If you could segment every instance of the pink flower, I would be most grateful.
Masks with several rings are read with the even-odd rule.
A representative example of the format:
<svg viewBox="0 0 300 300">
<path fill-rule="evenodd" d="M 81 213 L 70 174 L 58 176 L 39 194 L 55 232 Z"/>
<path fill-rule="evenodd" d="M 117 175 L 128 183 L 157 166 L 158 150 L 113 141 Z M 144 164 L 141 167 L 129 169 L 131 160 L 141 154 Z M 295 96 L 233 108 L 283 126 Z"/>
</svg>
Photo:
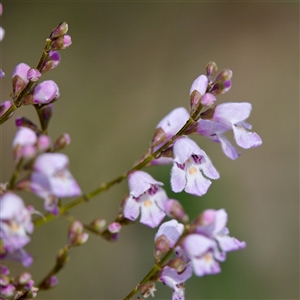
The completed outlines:
<svg viewBox="0 0 300 300">
<path fill-rule="evenodd" d="M 7 192 L 0 196 L 0 205 L 1 209 L 0 220 L 0 237 L 3 241 L 4 245 L 4 254 L 1 254 L 0 256 L 20 261 L 22 262 L 24 266 L 29 266 L 32 262 L 32 257 L 26 253 L 23 247 L 30 242 L 30 237 L 26 234 L 31 234 L 34 228 L 33 224 L 31 220 L 31 210 L 25 207 L 23 201 L 20 197 L 15 194 L 11 192 Z"/>
<path fill-rule="evenodd" d="M 236 149 L 232 145 L 223 134 L 227 131 L 233 130 L 236 143 L 241 147 L 245 149 L 254 148 L 259 146 L 262 144 L 262 140 L 258 134 L 249 131 L 252 126 L 244 121 L 249 117 L 252 108 L 250 103 L 224 103 L 216 106 L 213 115 L 211 119 L 200 119 L 198 122 L 198 127 L 197 131 L 198 133 L 207 137 L 216 142 L 220 142 L 225 155 L 232 159 L 236 159 L 240 155 Z"/>
<path fill-rule="evenodd" d="M 196 143 L 187 137 L 183 137 L 176 140 L 174 144 L 173 150 L 174 154 L 174 162 L 171 173 L 171 187 L 174 192 L 181 192 L 183 189 L 188 193 L 195 195 L 200 196 L 206 193 L 211 183 L 206 177 L 213 179 L 219 179 L 219 174 L 212 164 L 209 158 L 204 151 L 200 149 Z"/>
<path fill-rule="evenodd" d="M 67 156 L 63 154 L 59 153 L 45 153 L 38 156 L 34 163 L 34 170 L 31 176 L 31 188 L 34 193 L 41 197 L 45 199 L 45 209 L 55 214 L 59 213 L 58 212 L 57 201 L 58 201 L 57 197 L 61 198 L 77 196 L 81 194 L 81 190 L 76 181 L 71 174 L 68 169 L 69 161 Z"/>
<path fill-rule="evenodd" d="M 150 175 L 145 172 L 141 171 L 135 171 L 129 175 L 128 181 L 129 185 L 130 193 L 124 204 L 124 214 L 125 218 L 132 220 L 136 220 L 139 215 L 141 210 L 141 217 L 140 222 L 153 228 L 159 225 L 162 220 L 165 216 L 164 207 L 165 203 L 169 200 L 165 192 L 161 187 L 163 184 L 153 179 Z"/>
</svg>

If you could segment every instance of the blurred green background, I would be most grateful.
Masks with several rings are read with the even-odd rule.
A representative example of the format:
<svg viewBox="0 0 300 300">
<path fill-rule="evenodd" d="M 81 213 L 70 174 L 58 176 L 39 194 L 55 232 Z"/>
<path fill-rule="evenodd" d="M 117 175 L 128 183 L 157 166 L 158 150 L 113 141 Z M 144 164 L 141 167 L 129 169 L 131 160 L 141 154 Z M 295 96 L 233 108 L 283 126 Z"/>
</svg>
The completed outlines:
<svg viewBox="0 0 300 300">
<path fill-rule="evenodd" d="M 254 108 L 248 121 L 263 140 L 263 145 L 258 149 L 243 150 L 240 158 L 233 162 L 223 154 L 219 145 L 199 136 L 194 138 L 208 154 L 221 175 L 220 180 L 214 181 L 208 193 L 201 198 L 171 192 L 169 182 L 170 166 L 152 168 L 148 170 L 158 180 L 163 181 L 170 197 L 180 199 L 193 218 L 205 208 L 225 208 L 229 215 L 228 226 L 232 235 L 247 242 L 246 250 L 229 253 L 220 275 L 189 279 L 186 285 L 186 299 L 299 299 L 299 30 L 299 2 L 152 2 L 2 1 L 4 10 L 1 22 L 7 32 L 1 46 L 1 67 L 7 74 L 1 81 L 1 101 L 8 99 L 11 92 L 11 74 L 17 63 L 24 62 L 33 67 L 37 64 L 46 38 L 52 29 L 62 21 L 67 21 L 73 43 L 71 47 L 61 52 L 62 60 L 60 66 L 45 75 L 43 79 L 54 79 L 60 88 L 61 96 L 55 104 L 55 113 L 49 131 L 54 141 L 64 131 L 71 135 L 72 143 L 64 152 L 70 157 L 70 169 L 85 193 L 126 171 L 147 149 L 155 127 L 160 120 L 175 107 L 189 106 L 189 91 L 192 81 L 203 72 L 208 61 L 214 60 L 221 69 L 229 67 L 233 70 L 233 87 L 229 93 L 218 97 L 219 102 L 251 102 Z M 55 289 L 37 294 L 39 299 L 123 299 L 153 266 L 153 239 L 156 231 L 139 224 L 123 228 L 119 242 L 111 244 L 92 234 L 86 245 L 71 250 L 71 260 L 58 277 L 60 283 Z M 69 224 L 64 218 L 35 229 L 31 242 L 26 248 L 35 258 L 31 271 L 37 282 L 52 268 L 57 250 L 64 245 Z M 97 217 L 106 218 L 110 223 L 116 215 L 121 200 L 127 191 L 127 183 L 123 182 L 90 202 L 72 210 L 73 215 L 86 223 Z M 16 130 L 13 119 L 24 115 L 37 122 L 34 108 L 22 106 L 1 129 L 1 182 L 8 181 L 13 167 L 11 145 Z M 172 290 L 157 283 L 156 299 L 171 299 Z M 42 200 L 25 192 L 21 197 L 42 211 Z M 24 269 L 12 261 L 9 265 L 14 275 Z"/>
</svg>

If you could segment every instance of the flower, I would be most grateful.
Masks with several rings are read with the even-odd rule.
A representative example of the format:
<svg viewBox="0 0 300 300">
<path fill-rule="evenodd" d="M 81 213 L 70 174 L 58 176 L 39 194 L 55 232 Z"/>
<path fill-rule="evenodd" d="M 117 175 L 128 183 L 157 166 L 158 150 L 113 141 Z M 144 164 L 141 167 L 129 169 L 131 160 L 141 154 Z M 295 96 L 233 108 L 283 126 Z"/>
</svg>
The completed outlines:
<svg viewBox="0 0 300 300">
<path fill-rule="evenodd" d="M 175 141 L 173 149 L 174 157 L 174 162 L 171 173 L 171 187 L 174 192 L 181 192 L 184 188 L 186 192 L 195 195 L 200 196 L 206 193 L 211 183 L 211 181 L 205 177 L 213 179 L 219 179 L 219 174 L 212 164 L 209 158 L 204 151 L 200 149 L 198 145 L 193 141 L 186 137 L 181 137 Z M 207 177 L 202 176 L 204 175 Z"/>
<path fill-rule="evenodd" d="M 15 194 L 11 192 L 7 192 L 0 196 L 0 205 L 1 209 L 0 220 L 0 237 L 3 242 L 3 248 L 0 252 L 0 257 L 4 257 L 9 258 L 16 260 L 21 261 L 24 266 L 30 266 L 33 260 L 31 256 L 24 251 L 23 247 L 30 242 L 30 237 L 26 234 L 32 234 L 34 227 L 31 218 L 32 208 L 26 208 L 21 198 Z"/>
<path fill-rule="evenodd" d="M 207 120 L 206 116 L 198 121 L 198 127 L 197 132 L 202 135 L 207 137 L 216 142 L 221 142 L 222 149 L 226 156 L 234 160 L 240 155 L 236 149 L 232 145 L 223 134 L 224 133 L 229 130 L 233 130 L 236 143 L 241 147 L 245 149 L 254 148 L 260 146 L 262 143 L 260 136 L 254 132 L 248 132 L 253 127 L 245 121 L 250 115 L 252 107 L 250 103 L 243 102 L 245 103 L 224 103 L 219 105 L 214 109 L 212 117 L 210 115 Z"/>
<path fill-rule="evenodd" d="M 68 169 L 69 161 L 67 156 L 63 154 L 59 153 L 45 153 L 38 156 L 35 161 L 33 166 L 34 170 L 31 175 L 31 190 L 39 196 L 45 199 L 45 209 L 55 214 L 59 213 L 58 212 L 57 201 L 58 201 L 57 197 L 61 198 L 77 196 L 81 194 L 81 191 L 79 186 Z"/>
<path fill-rule="evenodd" d="M 187 258 L 190 259 L 194 272 L 198 276 L 202 276 L 210 274 L 218 274 L 221 270 L 219 262 L 225 261 L 226 257 L 226 252 L 242 249 L 246 247 L 246 243 L 229 236 L 229 230 L 225 227 L 227 222 L 227 214 L 224 209 L 216 210 L 210 209 L 203 212 L 194 224 L 196 227 L 195 231 L 184 238 L 181 244 L 183 250 L 182 255 L 186 255 Z"/>
<path fill-rule="evenodd" d="M 158 226 L 162 220 L 165 216 L 164 206 L 168 198 L 165 192 L 161 187 L 163 184 L 157 181 L 151 177 L 148 173 L 141 171 L 135 171 L 129 175 L 128 181 L 130 193 L 125 202 L 123 207 L 124 213 L 124 217 L 131 220 L 136 220 L 141 210 L 141 217 L 140 222 L 152 228 Z"/>
</svg>

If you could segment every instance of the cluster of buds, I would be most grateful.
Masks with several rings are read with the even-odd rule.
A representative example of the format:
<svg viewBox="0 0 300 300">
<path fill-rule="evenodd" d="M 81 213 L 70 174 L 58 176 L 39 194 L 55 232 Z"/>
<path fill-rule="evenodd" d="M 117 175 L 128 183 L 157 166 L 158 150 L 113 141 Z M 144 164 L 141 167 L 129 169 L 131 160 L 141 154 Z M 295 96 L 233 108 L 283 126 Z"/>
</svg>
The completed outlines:
<svg viewBox="0 0 300 300">
<path fill-rule="evenodd" d="M 34 282 L 30 273 L 26 272 L 22 273 L 22 274 L 15 278 L 10 277 L 10 272 L 8 268 L 4 265 L 0 265 L 0 297 L 4 299 L 12 299 L 16 300 L 21 299 L 32 299 L 36 297 L 38 289 L 34 286 Z"/>
</svg>

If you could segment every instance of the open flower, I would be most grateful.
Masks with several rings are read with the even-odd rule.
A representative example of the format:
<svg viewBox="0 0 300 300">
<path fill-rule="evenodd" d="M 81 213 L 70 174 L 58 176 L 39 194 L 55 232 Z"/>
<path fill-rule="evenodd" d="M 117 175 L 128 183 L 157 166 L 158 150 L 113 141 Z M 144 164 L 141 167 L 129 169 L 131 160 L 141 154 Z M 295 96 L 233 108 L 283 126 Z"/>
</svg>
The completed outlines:
<svg viewBox="0 0 300 300">
<path fill-rule="evenodd" d="M 161 187 L 163 184 L 157 181 L 151 177 L 148 173 L 141 171 L 135 171 L 129 175 L 128 181 L 129 185 L 130 193 L 124 204 L 124 216 L 128 219 L 132 220 L 136 220 L 139 215 L 141 210 L 141 217 L 140 222 L 153 228 L 159 225 L 162 220 L 166 215 L 164 210 L 165 204 L 168 200 L 167 194 L 165 192 Z"/>
<path fill-rule="evenodd" d="M 34 163 L 34 170 L 31 176 L 31 188 L 34 193 L 41 197 L 45 199 L 45 209 L 53 213 L 53 214 L 57 214 L 58 210 L 57 205 L 57 197 L 61 198 L 78 196 L 82 193 L 79 186 L 68 169 L 69 161 L 67 156 L 63 154 L 59 153 L 45 153 L 38 156 Z"/>
<path fill-rule="evenodd" d="M 173 150 L 174 156 L 174 163 L 172 168 L 171 177 L 171 184 L 173 192 L 181 192 L 183 189 L 188 193 L 195 195 L 200 196 L 206 193 L 211 183 L 206 177 L 213 179 L 218 179 L 219 175 L 217 171 L 212 164 L 209 158 L 206 154 L 195 142 L 185 136 L 176 140 L 174 144 Z"/>
<path fill-rule="evenodd" d="M 24 251 L 23 247 L 30 242 L 30 237 L 26 234 L 31 234 L 34 228 L 33 224 L 31 220 L 31 210 L 28 208 L 26 208 L 21 198 L 15 194 L 11 192 L 7 192 L 0 196 L 0 205 L 1 209 L 0 218 L 0 237 L 3 244 L 3 248 L 0 252 L 0 257 L 8 258 L 20 261 L 22 262 L 24 266 L 29 266 L 33 261 L 31 256 Z"/>
<path fill-rule="evenodd" d="M 203 212 L 195 223 L 196 227 L 195 232 L 190 234 L 185 237 L 181 244 L 183 249 L 183 253 L 191 262 L 194 272 L 198 276 L 202 276 L 210 274 L 218 274 L 221 270 L 219 262 L 226 260 L 226 252 L 242 249 L 246 247 L 246 243 L 229 236 L 229 230 L 225 227 L 227 222 L 227 214 L 224 209 L 216 210 L 210 209 Z"/>
<path fill-rule="evenodd" d="M 244 149 L 254 148 L 260 146 L 262 143 L 260 136 L 254 132 L 248 131 L 253 127 L 245 121 L 249 116 L 252 108 L 251 103 L 224 103 L 215 107 L 212 118 L 206 119 L 200 119 L 198 122 L 198 127 L 197 131 L 198 133 L 207 137 L 216 142 L 220 142 L 225 155 L 232 159 L 236 159 L 239 155 L 238 151 L 236 150 L 223 134 L 227 131 L 232 130 L 237 144 Z"/>
</svg>

